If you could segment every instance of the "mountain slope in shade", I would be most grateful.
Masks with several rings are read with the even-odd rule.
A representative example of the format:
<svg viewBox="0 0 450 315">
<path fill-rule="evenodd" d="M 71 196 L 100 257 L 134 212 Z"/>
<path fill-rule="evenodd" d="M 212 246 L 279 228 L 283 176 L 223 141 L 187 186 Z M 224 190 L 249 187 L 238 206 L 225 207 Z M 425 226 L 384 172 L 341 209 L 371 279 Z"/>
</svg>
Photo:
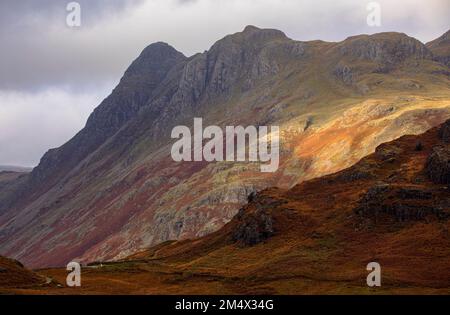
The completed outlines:
<svg viewBox="0 0 450 315">
<path fill-rule="evenodd" d="M 272 186 L 287 188 L 305 180 L 335 172 L 351 165 L 374 150 L 379 144 L 407 134 L 418 134 L 450 118 L 450 83 L 447 66 L 436 58 L 431 50 L 418 41 L 404 34 L 394 33 L 354 36 L 336 44 L 319 41 L 301 42 L 289 39 L 282 32 L 249 26 L 242 32 L 227 36 L 213 45 L 209 51 L 187 58 L 165 43 L 152 44 L 134 61 L 110 96 L 94 111 L 83 130 L 62 147 L 48 151 L 31 174 L 12 183 L 0 191 L 0 253 L 18 259 L 33 267 L 64 265 L 75 258 L 85 262 L 122 258 L 140 249 L 169 240 L 198 237 L 216 231 L 232 218 L 250 193 Z M 204 125 L 279 125 L 281 132 L 281 164 L 277 173 L 260 173 L 258 164 L 227 163 L 174 163 L 170 157 L 172 127 L 179 125 L 192 125 L 193 117 L 204 117 Z"/>
<path fill-rule="evenodd" d="M 131 259 L 145 259 L 177 267 L 177 271 L 189 273 L 191 277 L 237 277 L 235 290 L 241 281 L 243 293 L 263 291 L 274 293 L 301 293 L 305 290 L 325 289 L 335 293 L 340 291 L 369 292 L 365 283 L 368 272 L 364 269 L 368 263 L 374 261 L 381 265 L 383 290 L 402 292 L 425 292 L 434 290 L 450 294 L 450 121 L 419 136 L 404 136 L 392 142 L 380 145 L 375 152 L 351 167 L 338 173 L 302 183 L 288 190 L 268 189 L 252 197 L 248 205 L 244 206 L 233 220 L 218 232 L 198 240 L 169 244 L 134 255 Z"/>
<path fill-rule="evenodd" d="M 135 254 L 121 261 L 101 264 L 97 263 L 83 269 L 83 287 L 78 289 L 54 288 L 38 290 L 31 293 L 120 294 L 354 294 L 450 294 L 450 121 L 419 136 L 404 136 L 394 141 L 378 146 L 375 152 L 349 168 L 334 174 L 307 181 L 287 190 L 270 188 L 249 197 L 249 201 L 230 222 L 218 231 L 199 239 L 167 242 Z M 366 282 L 367 272 L 366 267 L 369 262 L 378 262 L 381 266 L 382 287 L 368 288 Z M 66 271 L 62 269 L 49 269 L 41 272 L 61 282 L 65 279 Z"/>
</svg>

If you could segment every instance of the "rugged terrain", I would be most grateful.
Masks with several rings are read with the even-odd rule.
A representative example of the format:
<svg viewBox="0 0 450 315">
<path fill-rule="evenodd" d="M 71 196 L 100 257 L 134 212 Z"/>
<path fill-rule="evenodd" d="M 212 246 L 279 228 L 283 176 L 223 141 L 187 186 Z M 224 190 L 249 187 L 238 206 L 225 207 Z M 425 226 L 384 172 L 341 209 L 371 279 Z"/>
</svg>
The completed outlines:
<svg viewBox="0 0 450 315">
<path fill-rule="evenodd" d="M 90 264 L 82 269 L 82 287 L 74 289 L 55 286 L 9 290 L 16 293 L 55 294 L 253 294 L 356 294 L 450 294 L 450 120 L 441 126 L 434 128 L 419 136 L 404 136 L 395 141 L 378 146 L 375 152 L 349 168 L 331 175 L 307 181 L 288 189 L 270 188 L 249 196 L 249 201 L 228 224 L 218 231 L 200 239 L 167 242 L 138 253 L 118 262 Z M 381 265 L 382 287 L 368 288 L 366 284 L 367 271 L 366 267 L 369 262 L 377 262 Z M 63 269 L 47 269 L 38 271 L 54 282 L 64 283 L 67 272 Z"/>
<path fill-rule="evenodd" d="M 148 46 L 126 71 L 119 84 L 91 115 L 84 129 L 66 144 L 45 154 L 40 163 L 30 174 L 2 182 L 0 189 L 0 254 L 18 259 L 30 267 L 62 266 L 75 259 L 85 262 L 123 258 L 141 249 L 170 240 L 200 237 L 218 230 L 233 218 L 252 192 L 275 186 L 285 189 L 309 179 L 333 173 L 350 166 L 374 151 L 378 145 L 406 134 L 418 134 L 450 118 L 450 83 L 447 59 L 448 34 L 426 45 L 404 34 L 388 33 L 355 36 L 336 43 L 318 41 L 302 42 L 289 39 L 282 32 L 249 26 L 244 31 L 222 38 L 206 52 L 187 57 L 165 43 L 156 43 Z M 203 117 L 205 125 L 279 125 L 281 132 L 281 163 L 277 173 L 260 173 L 257 163 L 175 163 L 170 157 L 171 143 L 170 132 L 175 125 L 192 125 L 193 117 Z"/>
<path fill-rule="evenodd" d="M 0 172 L 13 172 L 24 173 L 31 172 L 32 170 L 32 168 L 26 167 L 16 166 L 4 165 L 0 165 Z"/>
</svg>

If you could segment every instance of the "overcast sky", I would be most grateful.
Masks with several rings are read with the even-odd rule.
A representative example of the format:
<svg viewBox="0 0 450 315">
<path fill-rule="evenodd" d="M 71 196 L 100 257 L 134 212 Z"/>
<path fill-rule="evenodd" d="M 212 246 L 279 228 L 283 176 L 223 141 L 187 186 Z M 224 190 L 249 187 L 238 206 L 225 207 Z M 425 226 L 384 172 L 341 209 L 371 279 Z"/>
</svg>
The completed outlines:
<svg viewBox="0 0 450 315">
<path fill-rule="evenodd" d="M 278 28 L 294 39 L 339 41 L 353 35 L 389 31 L 403 32 L 424 42 L 434 39 L 449 29 L 450 0 L 383 0 L 378 2 L 381 6 L 381 27 L 369 27 L 366 22 L 368 1 L 362 0 L 145 0 L 79 0 L 81 7 L 81 27 L 73 29 L 66 25 L 66 7 L 70 0 L 0 0 L 0 164 L 35 166 L 43 154 L 50 148 L 60 146 L 83 127 L 89 114 L 112 90 L 129 64 L 139 55 L 140 51 L 152 42 L 161 41 L 167 42 L 188 56 L 208 49 L 215 41 L 228 34 L 240 31 L 249 24 L 264 28 Z"/>
</svg>

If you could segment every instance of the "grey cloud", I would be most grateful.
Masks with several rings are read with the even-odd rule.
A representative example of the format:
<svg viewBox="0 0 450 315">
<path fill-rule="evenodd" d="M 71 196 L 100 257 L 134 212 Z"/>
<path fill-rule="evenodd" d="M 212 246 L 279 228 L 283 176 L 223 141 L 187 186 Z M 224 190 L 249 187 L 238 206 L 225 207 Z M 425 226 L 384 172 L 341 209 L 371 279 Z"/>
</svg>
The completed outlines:
<svg viewBox="0 0 450 315">
<path fill-rule="evenodd" d="M 54 85 L 65 85 L 82 86 L 117 76 L 123 69 L 123 63 L 117 65 L 116 60 L 117 55 L 111 55 L 115 50 L 106 50 L 107 47 L 102 47 L 102 38 L 83 38 L 82 34 L 86 33 L 104 20 L 119 15 L 128 8 L 139 4 L 142 0 L 78 0 L 82 8 L 82 29 L 78 30 L 69 29 L 66 24 L 66 5 L 72 1 L 64 0 L 26 0 L 18 1 L 11 0 L 0 2 L 0 33 L 2 44 L 2 50 L 0 54 L 0 89 L 16 90 L 37 90 Z"/>
<path fill-rule="evenodd" d="M 96 91 L 78 92 L 57 88 L 51 88 L 38 92 L 31 93 L 27 92 L 0 91 L 0 165 L 10 165 L 35 166 L 46 151 L 51 148 L 59 146 L 71 138 L 84 124 L 89 114 L 93 109 L 103 98 L 105 94 L 109 92 L 110 85 L 99 85 Z"/>
</svg>

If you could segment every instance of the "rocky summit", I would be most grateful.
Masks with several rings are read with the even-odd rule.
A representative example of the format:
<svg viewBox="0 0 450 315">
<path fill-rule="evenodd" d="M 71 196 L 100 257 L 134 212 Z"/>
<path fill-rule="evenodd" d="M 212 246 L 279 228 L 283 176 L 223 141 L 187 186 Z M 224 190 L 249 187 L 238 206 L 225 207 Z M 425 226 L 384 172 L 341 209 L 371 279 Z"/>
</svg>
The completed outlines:
<svg viewBox="0 0 450 315">
<path fill-rule="evenodd" d="M 131 64 L 114 90 L 94 111 L 81 131 L 63 146 L 48 151 L 31 173 L 18 176 L 2 176 L 0 184 L 0 254 L 22 260 L 25 265 L 33 267 L 61 266 L 76 258 L 83 262 L 121 259 L 141 249 L 167 241 L 200 237 L 217 231 L 233 218 L 252 193 L 274 186 L 286 189 L 310 179 L 344 170 L 372 152 L 382 143 L 410 134 L 419 134 L 442 123 L 450 117 L 449 43 L 447 34 L 426 45 L 404 34 L 393 33 L 353 36 L 341 42 L 307 41 L 292 40 L 281 31 L 248 26 L 241 32 L 227 36 L 217 42 L 206 52 L 187 57 L 164 42 L 152 44 Z M 205 125 L 280 126 L 280 165 L 276 173 L 261 173 L 258 163 L 220 162 L 176 162 L 171 159 L 171 130 L 180 124 L 191 127 L 195 117 L 202 117 Z M 233 238 L 244 247 L 264 242 L 277 232 L 269 210 L 262 205 L 251 213 L 238 215 Z M 408 200 L 428 195 L 427 191 L 417 191 L 412 187 L 396 187 L 373 183 L 373 190 L 383 189 L 381 197 L 387 208 L 380 215 L 392 215 L 402 221 L 425 216 L 410 209 Z M 435 148 L 427 165 L 428 174 L 437 184 L 448 181 L 445 149 Z M 360 165 L 354 172 L 341 174 L 343 181 L 371 179 L 373 170 Z M 373 217 L 371 190 L 361 200 L 357 213 L 368 220 Z M 395 164 L 399 153 L 394 148 L 382 148 L 375 153 L 382 159 Z M 389 197 L 399 194 L 406 196 L 403 206 L 388 205 Z M 439 205 L 432 204 L 429 212 L 439 216 Z M 430 152 L 424 143 L 424 148 L 415 152 Z"/>
</svg>

